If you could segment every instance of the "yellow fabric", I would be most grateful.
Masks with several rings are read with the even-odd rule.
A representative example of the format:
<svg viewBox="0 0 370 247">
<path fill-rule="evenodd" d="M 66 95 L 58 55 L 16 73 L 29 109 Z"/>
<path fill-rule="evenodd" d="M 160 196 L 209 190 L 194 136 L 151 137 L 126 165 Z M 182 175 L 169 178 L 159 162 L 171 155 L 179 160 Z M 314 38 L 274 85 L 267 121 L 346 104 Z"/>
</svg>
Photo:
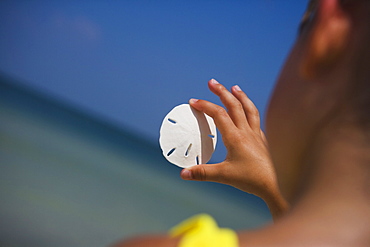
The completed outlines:
<svg viewBox="0 0 370 247">
<path fill-rule="evenodd" d="M 210 216 L 206 214 L 201 214 L 192 217 L 184 221 L 170 230 L 170 235 L 173 237 L 181 237 L 178 247 L 238 247 L 238 239 L 237 235 L 233 230 L 224 228 L 219 228 L 217 224 L 214 219 Z"/>
</svg>

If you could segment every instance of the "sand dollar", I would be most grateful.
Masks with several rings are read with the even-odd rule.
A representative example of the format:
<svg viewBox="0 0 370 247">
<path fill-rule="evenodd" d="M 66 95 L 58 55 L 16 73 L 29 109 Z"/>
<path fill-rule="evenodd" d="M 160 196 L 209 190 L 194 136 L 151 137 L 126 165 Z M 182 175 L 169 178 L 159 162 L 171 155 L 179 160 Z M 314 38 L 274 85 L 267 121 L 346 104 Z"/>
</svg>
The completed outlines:
<svg viewBox="0 0 370 247">
<path fill-rule="evenodd" d="M 212 118 L 205 114 L 194 109 L 188 104 L 182 104 L 172 109 L 165 117 L 162 123 L 159 142 L 164 156 L 168 161 L 180 167 L 185 168 L 200 164 L 204 164 L 209 161 L 215 149 L 217 141 L 217 134 L 216 127 Z"/>
</svg>

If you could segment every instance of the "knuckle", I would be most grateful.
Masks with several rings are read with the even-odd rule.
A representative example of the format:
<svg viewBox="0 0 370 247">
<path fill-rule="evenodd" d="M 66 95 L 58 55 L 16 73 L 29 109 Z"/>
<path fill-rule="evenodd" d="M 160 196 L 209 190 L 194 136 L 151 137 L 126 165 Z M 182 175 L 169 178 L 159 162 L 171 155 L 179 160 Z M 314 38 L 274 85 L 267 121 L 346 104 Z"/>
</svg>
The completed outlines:
<svg viewBox="0 0 370 247">
<path fill-rule="evenodd" d="M 232 100 L 229 104 L 230 107 L 234 109 L 241 110 L 243 109 L 243 107 L 240 101 L 236 100 Z"/>
<path fill-rule="evenodd" d="M 215 108 L 214 112 L 215 116 L 223 117 L 227 115 L 227 113 L 225 109 L 223 107 L 219 106 Z"/>
<path fill-rule="evenodd" d="M 253 107 L 251 114 L 252 114 L 257 117 L 259 117 L 260 114 L 259 113 L 258 109 L 255 107 Z"/>
<path fill-rule="evenodd" d="M 253 103 L 254 102 L 249 102 L 247 109 L 248 113 L 249 114 L 254 116 L 259 117 L 260 114 L 259 113 L 258 109 L 256 107 Z"/>
<path fill-rule="evenodd" d="M 242 136 L 238 135 L 237 135 L 233 136 L 233 137 L 231 141 L 231 145 L 234 147 L 240 147 L 245 141 L 245 140 Z"/>
<path fill-rule="evenodd" d="M 229 92 L 221 83 L 220 85 L 219 83 L 218 88 L 220 94 L 224 94 Z"/>
<path fill-rule="evenodd" d="M 195 179 L 199 180 L 200 181 L 205 181 L 207 180 L 206 169 L 201 165 L 200 165 L 196 168 L 198 168 L 194 174 Z"/>
<path fill-rule="evenodd" d="M 224 135 L 224 141 L 225 145 L 229 152 L 232 151 L 237 150 L 243 142 L 243 138 L 238 135 L 230 134 L 228 135 Z"/>
</svg>

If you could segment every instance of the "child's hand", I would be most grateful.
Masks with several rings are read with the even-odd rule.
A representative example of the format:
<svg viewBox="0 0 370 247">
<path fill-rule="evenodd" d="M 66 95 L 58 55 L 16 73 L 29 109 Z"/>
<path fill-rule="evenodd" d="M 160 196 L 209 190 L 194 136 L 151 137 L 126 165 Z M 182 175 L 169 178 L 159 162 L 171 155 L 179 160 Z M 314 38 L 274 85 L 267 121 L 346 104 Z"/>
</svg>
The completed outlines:
<svg viewBox="0 0 370 247">
<path fill-rule="evenodd" d="M 210 181 L 228 184 L 246 192 L 254 194 L 264 199 L 269 207 L 274 218 L 280 215 L 286 210 L 287 206 L 278 189 L 274 168 L 270 158 L 267 143 L 264 134 L 260 128 L 260 119 L 258 110 L 253 103 L 238 86 L 234 86 L 230 92 L 222 85 L 213 79 L 208 82 L 210 90 L 219 97 L 227 109 L 204 100 L 190 100 L 190 105 L 196 109 L 205 113 L 214 119 L 215 123 L 221 134 L 225 145 L 228 151 L 225 161 L 217 164 L 205 164 L 185 169 L 181 172 L 181 177 L 186 180 Z"/>
</svg>

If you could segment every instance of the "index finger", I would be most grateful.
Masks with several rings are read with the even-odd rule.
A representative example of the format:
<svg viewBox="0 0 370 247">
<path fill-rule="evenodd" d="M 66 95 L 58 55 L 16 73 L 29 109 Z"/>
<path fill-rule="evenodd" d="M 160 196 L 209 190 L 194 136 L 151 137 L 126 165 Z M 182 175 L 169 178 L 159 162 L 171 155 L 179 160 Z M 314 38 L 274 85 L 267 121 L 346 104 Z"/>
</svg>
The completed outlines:
<svg viewBox="0 0 370 247">
<path fill-rule="evenodd" d="M 189 103 L 189 104 L 197 110 L 203 112 L 209 116 L 212 117 L 217 127 L 222 135 L 227 138 L 228 135 L 237 129 L 236 125 L 234 123 L 224 108 L 220 106 L 205 100 L 191 99 L 190 98 Z"/>
</svg>

